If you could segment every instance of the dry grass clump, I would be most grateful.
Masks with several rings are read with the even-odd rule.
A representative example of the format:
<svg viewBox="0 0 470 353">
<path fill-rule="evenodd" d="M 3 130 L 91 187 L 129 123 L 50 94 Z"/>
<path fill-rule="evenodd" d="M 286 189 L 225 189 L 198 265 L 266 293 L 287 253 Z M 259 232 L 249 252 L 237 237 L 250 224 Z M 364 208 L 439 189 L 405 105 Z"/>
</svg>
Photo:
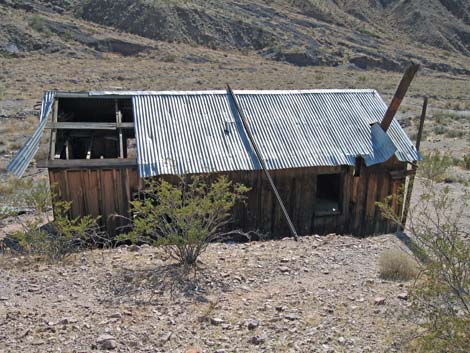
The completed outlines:
<svg viewBox="0 0 470 353">
<path fill-rule="evenodd" d="M 407 254 L 403 251 L 398 249 L 390 249 L 385 251 L 380 255 L 379 262 L 379 267 L 380 277 L 387 280 L 404 281 L 410 280 L 414 278 L 418 275 L 418 266 L 415 260 L 411 256 Z"/>
</svg>

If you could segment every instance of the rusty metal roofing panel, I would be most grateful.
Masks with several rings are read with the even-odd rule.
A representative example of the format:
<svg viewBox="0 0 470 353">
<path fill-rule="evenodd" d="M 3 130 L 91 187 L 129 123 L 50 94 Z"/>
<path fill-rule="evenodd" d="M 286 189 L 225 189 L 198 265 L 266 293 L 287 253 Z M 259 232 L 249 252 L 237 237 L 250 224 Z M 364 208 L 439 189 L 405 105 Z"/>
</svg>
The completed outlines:
<svg viewBox="0 0 470 353">
<path fill-rule="evenodd" d="M 39 148 L 40 140 L 47 122 L 47 117 L 51 111 L 54 98 L 54 91 L 49 91 L 44 94 L 40 112 L 40 121 L 32 136 L 27 141 L 10 162 L 7 167 L 7 171 L 12 173 L 19 178 L 23 175 Z"/>
<path fill-rule="evenodd" d="M 234 118 L 233 107 L 226 94 L 211 93 L 203 94 L 189 94 L 180 95 L 142 95 L 133 97 L 133 104 L 138 156 L 139 172 L 142 177 L 164 174 L 202 173 L 237 170 L 251 170 L 259 168 L 256 158 L 251 149 L 239 121 Z"/>
</svg>

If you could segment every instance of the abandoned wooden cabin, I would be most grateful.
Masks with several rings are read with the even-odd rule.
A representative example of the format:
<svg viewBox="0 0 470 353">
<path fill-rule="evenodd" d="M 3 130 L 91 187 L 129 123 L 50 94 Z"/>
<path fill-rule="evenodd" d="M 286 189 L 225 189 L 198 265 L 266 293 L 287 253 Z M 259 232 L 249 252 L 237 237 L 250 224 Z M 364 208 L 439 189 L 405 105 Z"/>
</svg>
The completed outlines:
<svg viewBox="0 0 470 353">
<path fill-rule="evenodd" d="M 23 173 L 36 152 L 44 129 L 50 129 L 50 148 L 48 160 L 42 162 L 42 166 L 48 168 L 50 183 L 57 186 L 58 198 L 72 201 L 72 216 L 100 215 L 108 231 L 113 235 L 124 220 L 111 216 L 117 214 L 129 216 L 129 202 L 143 186 L 143 178 L 190 174 L 228 175 L 231 179 L 251 187 L 246 204 L 234 209 L 232 229 L 256 230 L 276 236 L 289 235 L 289 226 L 262 167 L 266 167 L 293 223 L 299 234 L 349 233 L 359 235 L 389 232 L 393 226 L 382 217 L 375 204 L 394 194 L 394 209 L 399 212 L 398 191 L 405 184 L 407 165 L 420 159 L 416 149 L 395 118 L 386 132 L 379 123 L 388 107 L 375 90 L 229 91 L 108 91 L 79 93 L 47 92 L 44 97 L 39 127 L 9 166 L 9 170 L 18 175 Z"/>
</svg>

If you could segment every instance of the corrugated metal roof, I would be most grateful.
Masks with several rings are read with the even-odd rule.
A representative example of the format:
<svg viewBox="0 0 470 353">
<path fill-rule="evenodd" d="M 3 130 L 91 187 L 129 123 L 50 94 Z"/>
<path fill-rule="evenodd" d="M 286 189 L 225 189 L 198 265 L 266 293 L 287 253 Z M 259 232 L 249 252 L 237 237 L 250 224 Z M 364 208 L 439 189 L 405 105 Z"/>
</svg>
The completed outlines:
<svg viewBox="0 0 470 353">
<path fill-rule="evenodd" d="M 246 116 L 250 130 L 269 169 L 277 169 L 318 166 L 354 165 L 357 156 L 362 156 L 368 165 L 382 163 L 395 153 L 399 160 L 412 162 L 421 159 L 413 144 L 395 119 L 386 133 L 375 123 L 379 123 L 388 107 L 375 90 L 305 90 L 267 91 L 233 91 Z M 132 97 L 136 130 L 139 170 L 142 177 L 164 174 L 202 173 L 235 170 L 252 170 L 260 167 L 232 100 L 225 91 L 98 91 L 71 93 L 63 92 L 46 92 L 42 103 L 40 124 L 32 136 L 6 168 L 17 176 L 22 175 L 39 147 L 39 142 L 52 106 L 54 95 L 71 97 L 75 95 L 93 98 Z"/>
<path fill-rule="evenodd" d="M 386 135 L 377 124 L 383 116 L 387 107 L 375 90 L 306 90 L 302 91 L 234 91 L 235 96 L 244 112 L 251 132 L 269 169 L 278 169 L 321 166 L 354 165 L 357 156 L 362 156 L 368 165 L 380 163 L 390 158 L 394 152 L 401 161 L 412 161 L 421 159 L 411 142 L 395 119 Z M 164 174 L 200 173 L 216 171 L 259 169 L 238 115 L 226 91 L 173 92 L 168 91 L 149 94 L 139 94 L 133 97 L 139 163 L 141 176 Z M 223 132 L 231 123 L 235 128 L 228 134 Z M 116 92 L 98 92 L 112 95 Z"/>
<path fill-rule="evenodd" d="M 238 120 L 234 119 L 233 107 L 230 103 L 226 94 L 208 94 L 134 96 L 133 101 L 138 156 L 139 172 L 142 177 L 164 174 L 202 173 L 235 170 L 251 170 L 259 168 L 256 158 L 252 151 L 248 141 Z"/>
<path fill-rule="evenodd" d="M 48 116 L 51 111 L 55 92 L 53 91 L 49 91 L 44 93 L 40 113 L 40 122 L 33 134 L 10 162 L 7 167 L 7 171 L 12 173 L 19 178 L 23 175 L 32 159 L 39 149 L 39 143 L 46 125 Z"/>
</svg>

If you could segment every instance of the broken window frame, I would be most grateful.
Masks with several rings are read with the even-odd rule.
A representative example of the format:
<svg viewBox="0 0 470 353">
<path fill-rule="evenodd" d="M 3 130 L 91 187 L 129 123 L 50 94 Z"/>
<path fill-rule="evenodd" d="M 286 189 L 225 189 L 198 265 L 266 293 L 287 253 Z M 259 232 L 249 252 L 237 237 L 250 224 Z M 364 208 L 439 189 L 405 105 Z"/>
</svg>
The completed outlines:
<svg viewBox="0 0 470 353">
<path fill-rule="evenodd" d="M 131 121 L 123 121 L 123 115 L 119 106 L 119 99 L 130 99 L 126 97 L 122 98 L 108 98 L 114 101 L 114 109 L 115 121 L 112 122 L 108 121 L 59 121 L 59 107 L 61 98 L 81 98 L 80 95 L 63 97 L 57 96 L 54 99 L 51 117 L 51 121 L 46 125 L 46 129 L 50 129 L 49 155 L 47 160 L 38 163 L 38 166 L 52 168 L 56 167 L 60 168 L 75 167 L 119 167 L 136 166 L 137 162 L 136 158 L 127 158 L 127 141 L 135 138 L 133 116 Z M 116 157 L 107 158 L 102 156 L 93 158 L 93 146 L 99 138 L 104 140 L 111 137 L 116 138 Z M 68 134 L 78 139 L 89 137 L 89 144 L 82 158 L 73 158 L 70 149 L 71 143 Z M 102 152 L 108 151 L 103 146 Z M 84 134 L 80 138 L 80 133 Z M 90 131 L 89 135 L 86 131 Z"/>
</svg>

